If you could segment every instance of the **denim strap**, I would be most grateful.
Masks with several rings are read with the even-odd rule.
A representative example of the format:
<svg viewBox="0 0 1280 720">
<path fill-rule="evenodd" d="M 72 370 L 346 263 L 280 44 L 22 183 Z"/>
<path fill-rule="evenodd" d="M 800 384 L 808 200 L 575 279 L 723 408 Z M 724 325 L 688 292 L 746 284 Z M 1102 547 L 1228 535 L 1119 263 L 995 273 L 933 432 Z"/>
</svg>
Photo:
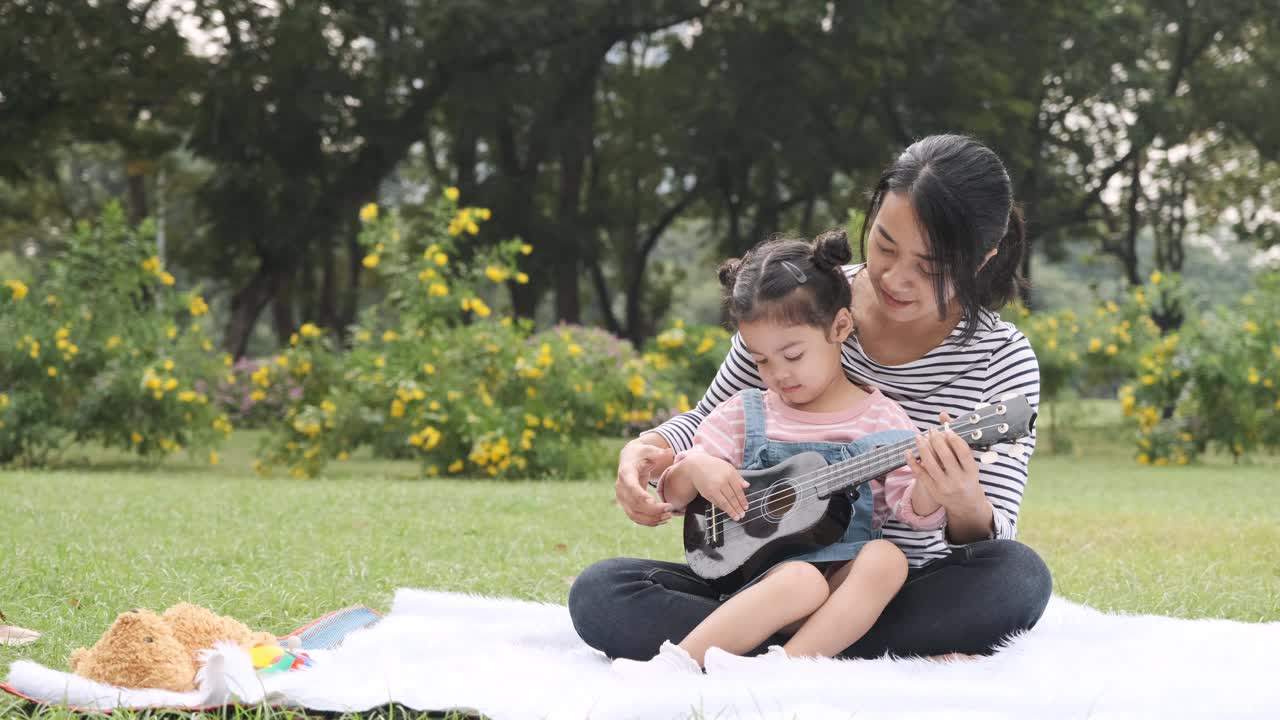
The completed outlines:
<svg viewBox="0 0 1280 720">
<path fill-rule="evenodd" d="M 766 428 L 765 413 L 762 390 L 755 388 L 748 388 L 740 392 L 742 399 L 745 418 L 745 440 L 743 456 L 745 462 L 750 462 L 769 441 L 765 434 Z"/>
</svg>

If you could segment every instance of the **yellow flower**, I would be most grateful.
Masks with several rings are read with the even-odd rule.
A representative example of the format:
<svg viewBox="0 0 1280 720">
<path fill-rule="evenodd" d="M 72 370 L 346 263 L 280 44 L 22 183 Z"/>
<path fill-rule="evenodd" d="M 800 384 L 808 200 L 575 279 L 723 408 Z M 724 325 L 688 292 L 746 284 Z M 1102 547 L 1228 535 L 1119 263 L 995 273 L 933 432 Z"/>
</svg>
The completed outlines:
<svg viewBox="0 0 1280 720">
<path fill-rule="evenodd" d="M 166 271 L 162 271 L 158 276 L 162 284 L 166 286 L 170 286 L 174 285 L 175 281 L 174 277 Z"/>
<path fill-rule="evenodd" d="M 157 274 L 161 268 L 160 260 L 157 256 L 153 256 L 142 262 L 141 266 L 144 271 L 150 274 Z"/>
<path fill-rule="evenodd" d="M 639 397 L 644 394 L 645 386 L 645 382 L 643 377 L 639 375 L 632 375 L 627 381 L 627 387 L 634 396 Z"/>
<path fill-rule="evenodd" d="M 582 349 L 579 345 L 571 343 L 568 347 L 567 350 L 570 356 L 576 357 L 582 353 Z"/>
<path fill-rule="evenodd" d="M 0 409 L 7 408 L 10 402 L 8 395 L 4 393 L 0 393 Z"/>
<path fill-rule="evenodd" d="M 359 212 L 359 217 L 362 222 L 370 222 L 378 218 L 378 207 L 376 203 L 371 202 L 364 205 Z"/>
<path fill-rule="evenodd" d="M 170 339 L 175 339 L 178 333 L 178 328 L 172 325 L 167 328 L 166 332 L 166 336 Z"/>
<path fill-rule="evenodd" d="M 255 402 L 260 402 L 265 400 L 266 396 L 264 391 L 260 389 L 256 389 L 250 393 L 250 398 Z"/>
<path fill-rule="evenodd" d="M 482 318 L 490 317 L 491 312 L 490 308 L 480 298 L 474 298 L 471 303 L 471 310 L 477 315 Z"/>
<path fill-rule="evenodd" d="M 112 335 L 114 336 L 109 337 L 105 344 L 106 350 L 112 350 L 120 346 L 122 342 L 121 337 Z"/>
<path fill-rule="evenodd" d="M 418 277 L 421 282 L 425 282 L 432 279 L 436 277 L 437 274 L 435 270 L 431 268 L 426 268 L 419 273 Z"/>
<path fill-rule="evenodd" d="M 520 247 L 520 253 L 524 255 L 530 255 L 533 251 L 533 246 L 527 243 L 522 243 Z"/>
<path fill-rule="evenodd" d="M 133 431 L 130 436 L 131 442 L 136 445 L 140 444 L 144 441 L 144 436 L 137 431 Z"/>
<path fill-rule="evenodd" d="M 453 186 L 445 188 L 444 195 L 450 202 L 456 202 L 460 196 L 460 192 L 458 188 Z"/>
<path fill-rule="evenodd" d="M 434 253 L 433 259 L 434 263 L 439 266 L 445 266 L 448 262 L 448 257 L 445 253 L 441 252 Z"/>
<path fill-rule="evenodd" d="M 1150 464 L 1150 457 L 1146 453 L 1142 453 L 1137 456 L 1137 460 L 1138 464 L 1142 465 L 1146 465 Z"/>
<path fill-rule="evenodd" d="M 1259 331 L 1259 327 L 1255 321 L 1251 320 L 1247 320 L 1242 326 L 1245 331 L 1250 334 L 1257 334 Z"/>
<path fill-rule="evenodd" d="M 216 451 L 210 451 L 208 458 L 208 461 L 211 466 L 215 466 L 219 464 L 220 458 Z"/>
<path fill-rule="evenodd" d="M 430 363 L 425 363 L 422 367 L 424 374 L 431 375 L 435 374 L 436 370 L 435 366 Z"/>
<path fill-rule="evenodd" d="M 370 269 L 376 268 L 378 266 L 380 259 L 379 255 L 375 254 L 371 254 L 364 257 L 362 261 L 363 266 Z"/>
<path fill-rule="evenodd" d="M 475 211 L 475 216 L 481 221 L 488 221 L 491 217 L 491 212 L 489 208 L 477 208 Z"/>
<path fill-rule="evenodd" d="M 301 327 L 299 331 L 304 338 L 308 338 L 319 337 L 322 333 L 318 326 L 312 323 L 304 323 Z"/>
<path fill-rule="evenodd" d="M 428 295 L 434 297 L 442 297 L 448 295 L 449 291 L 448 286 L 443 283 L 437 282 L 431 284 L 428 291 Z"/>
<path fill-rule="evenodd" d="M 1156 270 L 1151 273 L 1150 277 L 1150 281 L 1152 285 L 1159 285 L 1163 279 L 1163 275 L 1160 270 Z"/>
<path fill-rule="evenodd" d="M 382 340 L 385 342 L 392 342 L 399 339 L 399 334 L 392 330 L 388 330 L 383 333 Z"/>
<path fill-rule="evenodd" d="M 529 277 L 526 273 L 522 272 L 517 272 L 515 275 L 515 279 L 518 284 L 527 284 L 529 281 Z"/>
<path fill-rule="evenodd" d="M 1108 356 L 1113 356 L 1118 353 L 1118 349 L 1117 345 L 1113 344 L 1108 344 L 1105 351 Z"/>
<path fill-rule="evenodd" d="M 58 371 L 56 367 L 51 366 L 47 368 L 47 372 L 48 376 L 53 377 L 57 377 Z"/>
<path fill-rule="evenodd" d="M 495 283 L 501 283 L 508 279 L 510 275 L 508 270 L 490 264 L 485 271 L 486 277 Z"/>
<path fill-rule="evenodd" d="M 1119 312 L 1119 308 L 1117 304 L 1113 301 L 1106 301 L 1105 308 L 1108 313 L 1114 314 Z"/>
<path fill-rule="evenodd" d="M 6 281 L 6 285 L 10 290 L 14 299 L 20 301 L 24 299 L 28 295 L 29 289 L 24 283 L 18 280 L 11 279 L 11 280 Z"/>
<path fill-rule="evenodd" d="M 1101 339 L 1095 337 L 1090 339 L 1088 346 L 1089 352 L 1098 352 L 1102 347 L 1102 343 Z"/>
<path fill-rule="evenodd" d="M 1259 372 L 1256 368 L 1250 367 L 1247 373 L 1247 380 L 1249 384 L 1254 385 L 1258 384 L 1261 379 Z"/>
<path fill-rule="evenodd" d="M 193 316 L 198 317 L 208 313 L 209 309 L 207 304 L 203 298 L 197 295 L 193 295 L 190 300 L 189 307 L 190 312 Z"/>
<path fill-rule="evenodd" d="M 456 473 L 462 470 L 464 466 L 463 460 L 457 459 L 447 467 L 447 471 L 451 473 Z"/>
</svg>

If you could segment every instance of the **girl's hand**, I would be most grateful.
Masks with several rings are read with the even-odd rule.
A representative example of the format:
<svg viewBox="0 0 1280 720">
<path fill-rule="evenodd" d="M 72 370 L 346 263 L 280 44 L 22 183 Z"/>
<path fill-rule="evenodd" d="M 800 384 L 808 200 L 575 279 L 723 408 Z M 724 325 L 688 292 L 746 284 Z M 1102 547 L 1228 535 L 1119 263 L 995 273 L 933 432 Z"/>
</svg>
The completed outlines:
<svg viewBox="0 0 1280 720">
<path fill-rule="evenodd" d="M 905 452 L 908 467 L 912 470 L 917 482 L 934 499 L 951 513 L 956 510 L 973 507 L 987 501 L 979 483 L 979 471 L 970 447 L 953 431 L 938 428 L 918 437 L 915 452 L 909 450 Z M 943 424 L 951 419 L 947 413 L 939 413 Z"/>
<path fill-rule="evenodd" d="M 673 509 L 672 504 L 661 502 L 648 491 L 649 476 L 657 477 L 673 462 L 674 453 L 661 436 L 653 432 L 628 442 L 620 453 L 615 492 L 617 502 L 632 521 L 640 525 L 655 526 L 671 518 Z"/>
<path fill-rule="evenodd" d="M 715 458 L 707 458 L 714 461 L 701 464 L 692 479 L 693 485 L 700 495 L 735 521 L 742 519 L 749 508 L 749 503 L 744 491 L 750 485 L 731 464 Z"/>
</svg>

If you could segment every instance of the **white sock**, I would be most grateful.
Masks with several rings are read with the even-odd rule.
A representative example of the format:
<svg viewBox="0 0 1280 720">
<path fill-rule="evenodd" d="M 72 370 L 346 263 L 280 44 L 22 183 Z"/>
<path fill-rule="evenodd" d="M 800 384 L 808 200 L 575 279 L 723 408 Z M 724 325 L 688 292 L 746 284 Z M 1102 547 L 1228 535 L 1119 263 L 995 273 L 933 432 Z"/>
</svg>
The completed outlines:
<svg viewBox="0 0 1280 720">
<path fill-rule="evenodd" d="M 777 644 L 769 647 L 766 653 L 758 656 L 743 656 L 730 653 L 717 647 L 709 648 L 706 653 L 704 662 L 708 674 L 728 673 L 762 667 L 790 659 L 783 648 Z"/>
<path fill-rule="evenodd" d="M 628 675 L 648 676 L 678 674 L 693 675 L 702 675 L 702 668 L 688 653 L 677 645 L 666 640 L 662 645 L 657 656 L 647 661 L 641 661 L 619 658 L 612 661 L 612 666 L 615 671 Z"/>
</svg>

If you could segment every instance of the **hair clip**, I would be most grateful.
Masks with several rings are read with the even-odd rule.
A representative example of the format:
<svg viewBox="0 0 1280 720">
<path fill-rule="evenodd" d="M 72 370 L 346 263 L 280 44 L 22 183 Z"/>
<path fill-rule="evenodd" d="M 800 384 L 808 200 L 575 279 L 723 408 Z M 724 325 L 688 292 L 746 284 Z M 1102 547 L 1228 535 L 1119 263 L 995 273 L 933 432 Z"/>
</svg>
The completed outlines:
<svg viewBox="0 0 1280 720">
<path fill-rule="evenodd" d="M 798 283 L 802 284 L 806 282 L 807 278 L 806 274 L 795 265 L 788 261 L 782 261 L 781 264 L 791 273 Z"/>
</svg>

